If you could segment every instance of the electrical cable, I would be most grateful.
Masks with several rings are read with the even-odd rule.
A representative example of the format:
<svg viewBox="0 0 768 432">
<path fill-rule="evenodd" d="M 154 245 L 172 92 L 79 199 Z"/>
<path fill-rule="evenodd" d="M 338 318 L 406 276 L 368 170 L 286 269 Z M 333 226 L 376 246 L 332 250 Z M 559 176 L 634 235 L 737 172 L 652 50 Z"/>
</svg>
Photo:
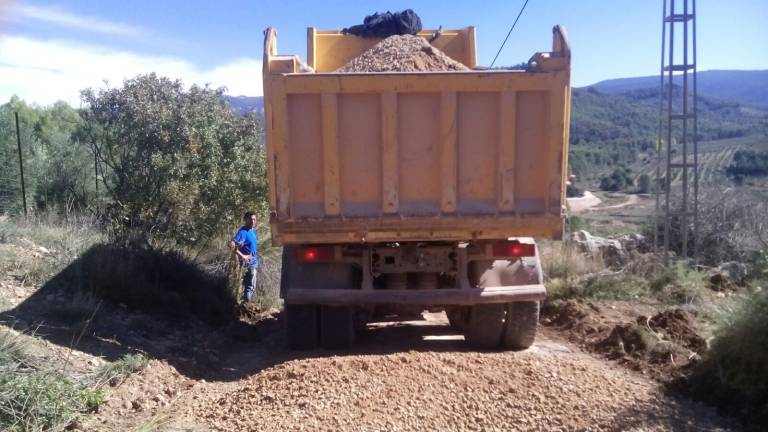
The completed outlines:
<svg viewBox="0 0 768 432">
<path fill-rule="evenodd" d="M 493 67 L 497 59 L 508 39 L 515 27 L 518 21 L 521 16 L 527 5 L 529 0 L 526 0 L 509 31 L 507 34 L 491 64 L 490 67 Z"/>
</svg>

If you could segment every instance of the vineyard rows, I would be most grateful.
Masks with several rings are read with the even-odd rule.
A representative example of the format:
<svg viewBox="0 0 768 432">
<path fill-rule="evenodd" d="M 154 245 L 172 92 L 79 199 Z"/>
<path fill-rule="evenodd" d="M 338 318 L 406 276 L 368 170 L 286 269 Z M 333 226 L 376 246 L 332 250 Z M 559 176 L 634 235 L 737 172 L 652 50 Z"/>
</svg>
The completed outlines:
<svg viewBox="0 0 768 432">
<path fill-rule="evenodd" d="M 745 147 L 741 146 L 729 146 L 718 150 L 702 152 L 699 153 L 698 161 L 700 185 L 721 183 L 725 178 L 725 169 L 731 162 L 736 152 Z M 639 172 L 640 175 L 646 174 L 654 178 L 656 171 L 655 162 L 644 166 Z M 677 168 L 673 170 L 674 176 L 672 182 L 673 186 L 682 183 L 683 168 Z M 682 156 L 675 156 L 672 163 L 678 163 L 682 162 Z M 689 169 L 689 181 L 693 182 L 693 173 Z M 662 160 L 662 173 L 665 168 L 665 162 Z M 693 160 L 692 154 L 688 156 L 689 161 Z"/>
</svg>

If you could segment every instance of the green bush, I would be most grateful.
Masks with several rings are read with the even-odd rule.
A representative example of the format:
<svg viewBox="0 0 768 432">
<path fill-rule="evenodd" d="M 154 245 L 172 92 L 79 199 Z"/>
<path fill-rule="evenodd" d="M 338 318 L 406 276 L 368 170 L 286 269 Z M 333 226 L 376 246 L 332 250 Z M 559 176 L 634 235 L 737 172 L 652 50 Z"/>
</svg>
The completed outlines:
<svg viewBox="0 0 768 432">
<path fill-rule="evenodd" d="M 632 180 L 629 171 L 624 167 L 618 167 L 610 174 L 602 178 L 600 182 L 600 189 L 607 191 L 620 191 L 625 190 L 632 185 Z"/>
<path fill-rule="evenodd" d="M 637 186 L 637 192 L 643 194 L 651 192 L 652 181 L 650 176 L 647 174 L 643 174 L 638 177 Z"/>
<path fill-rule="evenodd" d="M 105 401 L 105 393 L 97 387 L 76 383 L 61 373 L 38 366 L 32 367 L 23 336 L 2 329 L 0 333 L 0 431 L 16 432 L 61 430 L 80 413 L 91 412 Z"/>
<path fill-rule="evenodd" d="M 97 156 L 103 169 L 103 185 L 109 196 L 106 214 L 116 240 L 142 245 L 201 249 L 222 228 L 240 220 L 243 210 L 256 209 L 264 213 L 266 208 L 266 157 L 262 139 L 261 119 L 257 116 L 237 117 L 224 99 L 223 89 L 193 86 L 188 89 L 180 82 L 150 74 L 127 80 L 118 88 L 84 91 L 81 96 L 87 108 L 81 111 L 82 124 L 77 132 L 78 140 L 88 144 Z"/>
<path fill-rule="evenodd" d="M 739 177 L 743 180 L 743 176 L 768 176 L 768 152 L 758 152 L 750 150 L 738 150 L 734 155 L 733 161 L 726 169 L 727 174 L 734 177 Z"/>
<path fill-rule="evenodd" d="M 705 274 L 691 268 L 684 262 L 675 263 L 669 267 L 665 267 L 658 256 L 651 254 L 638 255 L 621 270 L 616 272 L 606 270 L 605 265 L 600 257 L 590 258 L 566 245 L 555 247 L 548 245 L 541 251 L 549 297 L 555 299 L 580 298 L 590 298 L 604 300 L 631 300 L 641 298 L 650 299 L 676 305 L 696 303 L 701 301 L 703 293 L 707 288 Z"/>
<path fill-rule="evenodd" d="M 105 399 L 105 393 L 101 390 L 75 384 L 59 373 L 47 371 L 36 371 L 29 373 L 11 373 L 0 375 L 0 430 L 14 432 L 61 430 L 79 414 L 95 410 Z"/>
<path fill-rule="evenodd" d="M 745 296 L 737 306 L 722 315 L 722 321 L 711 344 L 711 348 L 705 355 L 703 360 L 693 371 L 688 382 L 688 389 L 694 397 L 715 404 L 729 413 L 743 417 L 754 430 L 764 430 L 768 423 L 768 312 L 768 291 L 762 290 L 750 296 Z"/>
<path fill-rule="evenodd" d="M 22 209 L 21 189 L 14 112 L 18 112 L 25 172 L 25 182 L 28 208 L 47 209 L 55 208 L 68 210 L 83 209 L 92 203 L 95 197 L 95 191 L 93 155 L 88 148 L 73 141 L 71 135 L 80 123 L 76 110 L 62 101 L 46 107 L 29 105 L 14 96 L 8 103 L 0 105 L 0 213 L 20 213 Z"/>
</svg>

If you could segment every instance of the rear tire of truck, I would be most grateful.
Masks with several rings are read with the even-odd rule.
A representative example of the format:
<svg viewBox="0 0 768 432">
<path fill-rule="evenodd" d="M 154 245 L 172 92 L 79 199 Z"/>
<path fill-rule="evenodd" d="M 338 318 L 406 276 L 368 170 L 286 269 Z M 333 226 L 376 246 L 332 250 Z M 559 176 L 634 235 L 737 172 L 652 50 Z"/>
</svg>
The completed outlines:
<svg viewBox="0 0 768 432">
<path fill-rule="evenodd" d="M 355 322 L 354 309 L 351 307 L 325 306 L 320 306 L 320 343 L 323 348 L 330 349 L 341 349 L 348 348 L 353 345 L 355 337 Z"/>
<path fill-rule="evenodd" d="M 286 304 L 286 313 L 288 346 L 293 349 L 305 350 L 315 348 L 319 345 L 330 348 L 341 348 L 350 346 L 354 339 L 354 308 L 319 305 Z M 293 254 L 298 246 L 284 246 L 282 261 L 281 284 L 281 295 L 284 299 L 292 288 L 312 289 L 314 287 L 331 287 L 352 289 L 360 285 L 361 271 L 348 263 L 332 262 L 298 262 Z"/>
<path fill-rule="evenodd" d="M 506 314 L 503 334 L 501 342 L 502 349 L 517 350 L 523 350 L 529 348 L 535 341 L 538 325 L 540 306 L 539 302 L 534 301 L 530 302 L 514 302 L 506 304 Z"/>
<path fill-rule="evenodd" d="M 314 305 L 292 304 L 285 305 L 287 325 L 286 323 L 288 348 L 295 350 L 310 350 L 317 347 L 319 339 L 318 326 L 318 306 Z"/>
<path fill-rule="evenodd" d="M 504 328 L 505 304 L 480 304 L 471 307 L 465 331 L 465 338 L 469 345 L 475 348 L 484 349 L 498 349 Z"/>
</svg>

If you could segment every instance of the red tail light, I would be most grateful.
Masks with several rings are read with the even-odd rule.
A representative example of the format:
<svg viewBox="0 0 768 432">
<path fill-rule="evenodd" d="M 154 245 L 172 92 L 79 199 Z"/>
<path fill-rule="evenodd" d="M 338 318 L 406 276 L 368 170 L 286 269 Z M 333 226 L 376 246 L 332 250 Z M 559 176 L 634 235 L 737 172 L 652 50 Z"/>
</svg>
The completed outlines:
<svg viewBox="0 0 768 432">
<path fill-rule="evenodd" d="M 334 250 L 332 246 L 319 246 L 315 247 L 302 247 L 295 250 L 295 255 L 294 256 L 297 261 L 304 262 L 312 262 L 333 260 L 334 256 Z"/>
<path fill-rule="evenodd" d="M 492 251 L 494 257 L 530 257 L 535 256 L 536 253 L 535 244 L 522 243 L 515 241 L 509 242 L 501 242 L 493 244 Z"/>
</svg>

